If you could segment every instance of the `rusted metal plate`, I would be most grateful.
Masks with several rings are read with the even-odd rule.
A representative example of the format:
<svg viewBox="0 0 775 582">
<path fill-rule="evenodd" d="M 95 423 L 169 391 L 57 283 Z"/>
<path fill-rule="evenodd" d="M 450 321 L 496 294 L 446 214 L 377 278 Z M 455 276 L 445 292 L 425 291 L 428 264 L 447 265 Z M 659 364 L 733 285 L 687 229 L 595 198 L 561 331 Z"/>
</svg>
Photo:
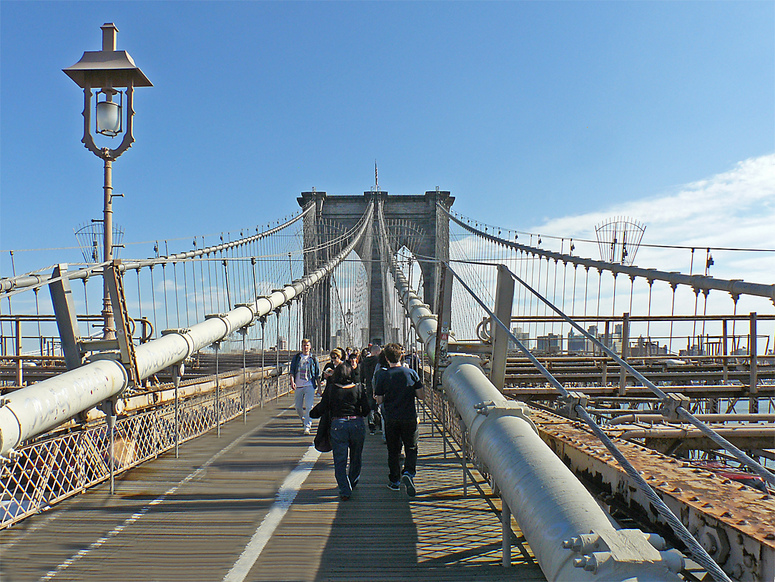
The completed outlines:
<svg viewBox="0 0 775 582">
<path fill-rule="evenodd" d="M 757 490 L 739 484 L 642 446 L 615 439 L 618 448 L 715 559 L 735 580 L 775 580 L 775 499 Z M 542 438 L 576 474 L 599 490 L 606 493 L 610 502 L 624 505 L 629 511 L 658 528 L 666 527 L 653 507 L 595 436 L 581 424 L 543 411 L 535 411 L 534 418 Z"/>
</svg>

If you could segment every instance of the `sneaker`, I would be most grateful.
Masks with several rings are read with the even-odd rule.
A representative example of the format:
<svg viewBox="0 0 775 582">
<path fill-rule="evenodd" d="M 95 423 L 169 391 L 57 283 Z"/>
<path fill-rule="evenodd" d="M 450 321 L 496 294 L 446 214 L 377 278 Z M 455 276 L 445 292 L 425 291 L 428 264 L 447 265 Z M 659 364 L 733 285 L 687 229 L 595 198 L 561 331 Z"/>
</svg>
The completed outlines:
<svg viewBox="0 0 775 582">
<path fill-rule="evenodd" d="M 305 427 L 303 431 L 303 434 L 306 435 L 310 435 L 311 433 L 311 432 L 310 428 L 306 427 Z"/>
<path fill-rule="evenodd" d="M 348 495 L 340 495 L 340 497 L 341 501 L 345 502 L 349 500 L 350 498 L 350 496 Z"/>
<path fill-rule="evenodd" d="M 416 489 L 413 482 L 412 476 L 407 473 L 404 473 L 401 479 L 401 483 L 405 485 L 407 493 L 410 497 L 414 497 L 416 494 Z"/>
<path fill-rule="evenodd" d="M 369 432 L 370 436 L 371 434 L 372 436 L 376 434 L 376 432 L 374 428 L 370 428 Z"/>
<path fill-rule="evenodd" d="M 388 488 L 394 491 L 399 491 L 400 489 L 400 483 L 398 482 L 392 483 L 394 482 L 389 482 L 387 485 Z"/>
</svg>

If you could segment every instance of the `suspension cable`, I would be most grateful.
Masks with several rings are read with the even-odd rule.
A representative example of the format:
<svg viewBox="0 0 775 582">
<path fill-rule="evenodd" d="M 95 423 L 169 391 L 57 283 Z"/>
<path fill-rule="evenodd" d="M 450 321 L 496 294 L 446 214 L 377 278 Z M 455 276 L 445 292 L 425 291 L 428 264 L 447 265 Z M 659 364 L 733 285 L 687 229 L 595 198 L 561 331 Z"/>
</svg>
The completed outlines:
<svg viewBox="0 0 775 582">
<path fill-rule="evenodd" d="M 573 410 L 582 418 L 616 459 L 628 475 L 646 495 L 662 517 L 666 520 L 676 534 L 686 545 L 695 559 L 717 580 L 725 582 L 732 582 L 727 575 L 690 533 L 683 524 L 618 449 L 614 443 L 595 422 L 587 412 L 582 404 L 576 403 Z M 479 299 L 465 282 L 452 268 L 448 266 L 449 270 L 458 281 L 491 317 L 493 322 L 500 326 L 522 352 L 541 373 L 569 402 L 573 402 L 572 396 L 557 379 L 553 376 L 510 330 L 509 326 L 500 321 L 481 299 Z M 546 300 L 533 289 L 527 288 L 548 305 Z M 567 322 L 581 330 L 570 318 L 565 317 Z M 525 284 L 509 270 L 510 275 L 521 283 Z M 557 308 L 549 304 L 552 309 L 564 316 Z M 626 365 L 622 360 L 621 364 Z"/>
<path fill-rule="evenodd" d="M 483 232 L 467 224 L 458 218 L 442 205 L 437 203 L 437 207 L 441 210 L 454 222 L 471 233 L 496 243 L 507 245 L 515 249 L 519 249 L 545 257 L 553 259 L 608 271 L 618 274 L 625 274 L 631 277 L 640 277 L 649 280 L 658 280 L 667 282 L 673 285 L 683 285 L 702 290 L 717 290 L 729 292 L 733 297 L 741 295 L 750 295 L 768 298 L 775 303 L 775 284 L 771 285 L 755 283 L 749 283 L 742 280 L 730 280 L 720 279 L 700 274 L 687 275 L 682 273 L 661 271 L 656 269 L 647 269 L 574 256 L 569 254 L 558 253 L 531 246 L 524 245 Z"/>
</svg>

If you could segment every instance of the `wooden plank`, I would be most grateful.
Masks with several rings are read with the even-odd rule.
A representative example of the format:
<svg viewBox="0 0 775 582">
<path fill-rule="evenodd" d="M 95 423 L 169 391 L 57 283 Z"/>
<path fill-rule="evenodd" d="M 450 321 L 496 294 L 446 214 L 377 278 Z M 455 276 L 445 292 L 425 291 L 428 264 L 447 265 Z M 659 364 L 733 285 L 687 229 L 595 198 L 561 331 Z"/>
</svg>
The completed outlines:
<svg viewBox="0 0 775 582">
<path fill-rule="evenodd" d="M 251 412 L 245 425 L 240 418 L 223 426 L 220 440 L 213 431 L 182 445 L 180 460 L 171 452 L 124 474 L 116 481 L 116 495 L 110 496 L 102 485 L 0 534 L 0 579 L 14 581 L 37 580 L 59 566 L 60 570 L 53 580 L 103 580 L 220 581 L 234 564 L 274 502 L 278 488 L 311 444 L 311 437 L 303 435 L 289 396 L 274 404 Z M 442 456 L 440 438 L 430 438 L 429 427 L 422 425 L 417 480 L 418 494 L 415 498 L 387 489 L 387 456 L 381 435 L 367 436 L 361 480 L 350 501 L 339 501 L 330 453 L 322 454 L 276 531 L 257 560 L 247 579 L 259 581 L 339 581 L 372 579 L 473 580 L 545 580 L 524 544 L 512 554 L 514 567 L 507 570 L 500 565 L 500 521 L 477 492 L 463 498 L 460 462 Z"/>
</svg>

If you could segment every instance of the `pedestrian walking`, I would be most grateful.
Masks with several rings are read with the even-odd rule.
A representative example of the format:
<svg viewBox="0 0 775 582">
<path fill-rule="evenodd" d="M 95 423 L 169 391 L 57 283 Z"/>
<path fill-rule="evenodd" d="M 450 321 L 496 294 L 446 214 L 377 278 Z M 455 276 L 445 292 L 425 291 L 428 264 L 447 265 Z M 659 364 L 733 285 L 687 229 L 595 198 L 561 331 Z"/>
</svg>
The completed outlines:
<svg viewBox="0 0 775 582">
<path fill-rule="evenodd" d="M 400 345 L 392 343 L 385 346 L 383 351 L 389 367 L 375 374 L 374 392 L 377 402 L 383 405 L 383 411 L 388 458 L 389 479 L 388 488 L 398 491 L 401 484 L 405 485 L 408 496 L 416 496 L 415 480 L 418 452 L 419 428 L 415 400 L 423 398 L 422 384 L 417 373 L 401 364 L 403 349 Z M 402 446 L 405 454 L 403 468 L 401 468 L 400 457 Z"/>
<path fill-rule="evenodd" d="M 329 361 L 323 366 L 322 377 L 325 382 L 325 387 L 328 387 L 336 367 L 341 363 L 344 356 L 344 351 L 340 348 L 334 348 L 329 355 Z"/>
<path fill-rule="evenodd" d="M 368 419 L 368 425 L 370 434 L 374 435 L 378 427 L 382 433 L 381 421 L 381 417 L 376 404 L 376 400 L 374 396 L 374 384 L 373 380 L 375 371 L 379 368 L 379 356 L 382 351 L 381 347 L 377 344 L 372 344 L 369 348 L 368 356 L 362 361 L 362 376 L 371 409 Z"/>
<path fill-rule="evenodd" d="M 362 464 L 362 454 L 365 438 L 365 418 L 369 412 L 369 406 L 365 391 L 361 383 L 357 382 L 357 353 L 352 353 L 348 359 L 337 366 L 323 394 L 319 407 L 330 410 L 331 420 L 330 437 L 334 463 L 334 470 L 341 501 L 348 501 L 359 480 Z"/>
<path fill-rule="evenodd" d="M 291 387 L 295 392 L 295 408 L 303 426 L 303 434 L 310 435 L 312 421 L 310 414 L 313 404 L 315 391 L 318 389 L 320 372 L 319 364 L 315 356 L 311 354 L 311 341 L 305 337 L 301 343 L 301 351 L 294 356 L 290 365 L 290 381 Z"/>
</svg>

